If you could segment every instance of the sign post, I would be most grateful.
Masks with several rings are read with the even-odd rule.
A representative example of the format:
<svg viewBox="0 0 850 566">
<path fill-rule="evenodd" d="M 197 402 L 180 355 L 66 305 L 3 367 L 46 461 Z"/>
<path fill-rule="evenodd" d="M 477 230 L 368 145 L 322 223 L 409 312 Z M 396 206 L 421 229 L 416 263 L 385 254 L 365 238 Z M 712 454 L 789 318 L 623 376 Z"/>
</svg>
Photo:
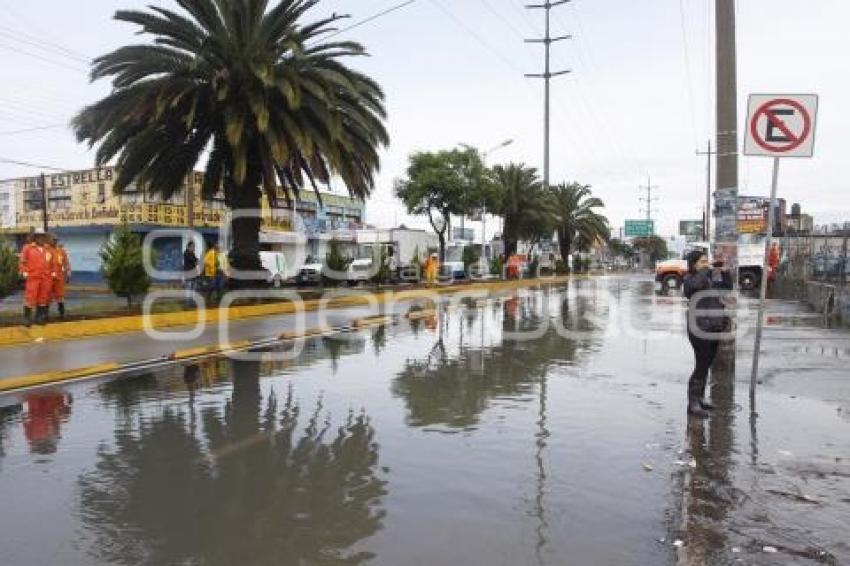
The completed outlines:
<svg viewBox="0 0 850 566">
<path fill-rule="evenodd" d="M 764 260 L 762 270 L 760 295 L 750 387 L 750 412 L 755 414 L 755 396 L 763 331 L 767 289 L 773 240 L 780 159 L 784 157 L 795 157 L 810 158 L 813 154 L 818 98 L 815 94 L 795 95 L 753 95 L 749 97 L 747 126 L 743 154 L 750 156 L 765 156 L 774 158 Z"/>
</svg>

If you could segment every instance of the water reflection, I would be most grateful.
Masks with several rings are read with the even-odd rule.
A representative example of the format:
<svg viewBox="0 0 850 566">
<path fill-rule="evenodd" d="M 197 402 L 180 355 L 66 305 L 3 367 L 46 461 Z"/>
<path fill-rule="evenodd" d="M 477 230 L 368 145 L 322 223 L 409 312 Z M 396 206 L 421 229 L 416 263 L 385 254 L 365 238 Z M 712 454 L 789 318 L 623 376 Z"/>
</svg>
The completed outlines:
<svg viewBox="0 0 850 566">
<path fill-rule="evenodd" d="M 588 333 L 580 342 L 561 335 L 550 321 L 550 310 L 554 309 L 567 328 L 593 329 L 593 324 L 580 315 L 588 307 L 584 298 L 572 299 L 580 306 L 570 309 L 570 298 L 556 294 L 551 302 L 541 293 L 510 297 L 500 305 L 502 331 L 513 333 L 541 333 L 536 340 L 502 340 L 493 345 L 483 344 L 483 336 L 478 342 L 475 333 L 469 333 L 469 344 L 453 355 L 447 350 L 445 338 L 449 316 L 440 316 L 424 323 L 436 326 L 436 339 L 427 356 L 408 360 L 392 384 L 392 393 L 404 399 L 407 410 L 407 423 L 413 426 L 443 425 L 452 428 L 467 428 L 476 424 L 480 415 L 494 399 L 523 397 L 535 394 L 535 386 L 542 382 L 550 366 L 575 363 L 578 350 L 585 350 L 595 341 Z M 486 311 L 478 311 L 475 317 L 479 324 L 485 324 Z"/>
<path fill-rule="evenodd" d="M 291 388 L 280 402 L 274 392 L 264 395 L 260 386 L 261 362 L 232 362 L 233 390 L 226 407 L 206 402 L 201 408 L 201 433 L 196 435 L 184 405 L 169 404 L 162 407 L 126 406 L 134 416 L 116 429 L 113 441 L 99 446 L 94 469 L 79 477 L 79 512 L 93 559 L 99 563 L 128 564 L 360 564 L 371 557 L 355 549 L 356 543 L 380 530 L 383 521 L 382 500 L 386 493 L 386 481 L 379 476 L 375 432 L 366 413 L 350 414 L 336 427 L 319 400 L 309 413 L 303 412 Z M 186 370 L 186 385 L 192 391 L 202 370 Z"/>
</svg>

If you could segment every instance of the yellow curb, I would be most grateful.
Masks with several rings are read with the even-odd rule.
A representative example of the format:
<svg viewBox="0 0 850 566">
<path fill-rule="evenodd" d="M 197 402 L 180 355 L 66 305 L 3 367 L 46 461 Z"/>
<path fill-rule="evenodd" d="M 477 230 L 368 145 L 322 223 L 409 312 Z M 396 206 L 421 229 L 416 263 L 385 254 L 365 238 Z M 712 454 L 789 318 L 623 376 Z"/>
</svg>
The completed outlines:
<svg viewBox="0 0 850 566">
<path fill-rule="evenodd" d="M 201 311 L 186 311 L 150 314 L 146 317 L 139 315 L 91 320 L 53 323 L 46 326 L 27 328 L 23 326 L 0 328 L 0 347 L 30 344 L 39 339 L 44 341 L 69 340 L 99 336 L 138 332 L 151 328 L 158 330 L 184 326 L 194 326 L 200 323 L 214 324 L 222 320 L 238 320 L 294 313 L 299 310 L 310 311 L 325 306 L 331 308 L 368 305 L 373 301 L 384 304 L 391 296 L 395 301 L 434 297 L 434 295 L 483 290 L 494 292 L 567 282 L 568 277 L 562 276 L 546 280 L 534 279 L 507 281 L 478 282 L 469 284 L 397 291 L 387 290 L 365 295 L 342 296 L 328 300 L 314 299 L 305 301 L 300 309 L 290 302 L 230 307 L 226 309 L 209 309 Z"/>
<path fill-rule="evenodd" d="M 0 379 L 0 391 L 5 391 L 54 383 L 85 377 L 115 370 L 121 367 L 119 363 L 102 363 L 94 365 L 70 370 L 57 371 L 53 371 L 10 378 Z"/>
</svg>

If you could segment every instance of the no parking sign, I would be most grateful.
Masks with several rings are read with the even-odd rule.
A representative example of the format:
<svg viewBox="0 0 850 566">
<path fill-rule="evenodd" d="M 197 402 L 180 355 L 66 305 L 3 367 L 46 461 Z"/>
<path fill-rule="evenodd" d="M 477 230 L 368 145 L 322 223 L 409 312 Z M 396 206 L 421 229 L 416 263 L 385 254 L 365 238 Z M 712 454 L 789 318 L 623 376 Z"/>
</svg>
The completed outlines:
<svg viewBox="0 0 850 566">
<path fill-rule="evenodd" d="M 818 104 L 818 97 L 814 94 L 792 95 L 772 95 L 754 94 L 749 97 L 747 126 L 744 145 L 744 154 L 751 156 L 786 157 L 813 157 L 815 128 Z"/>
</svg>

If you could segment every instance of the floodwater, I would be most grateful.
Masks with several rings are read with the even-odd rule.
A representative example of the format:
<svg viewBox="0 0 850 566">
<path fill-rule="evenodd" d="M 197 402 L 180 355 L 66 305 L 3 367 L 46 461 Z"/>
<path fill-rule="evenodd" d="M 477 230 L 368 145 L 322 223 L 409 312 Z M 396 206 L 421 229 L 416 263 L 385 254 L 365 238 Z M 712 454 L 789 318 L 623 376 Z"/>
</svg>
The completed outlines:
<svg viewBox="0 0 850 566">
<path fill-rule="evenodd" d="M 3 564 L 378 565 L 747 564 L 838 564 L 850 562 L 850 390 L 845 369 L 850 357 L 850 333 L 824 328 L 797 303 L 772 303 L 768 322 L 757 420 L 750 418 L 747 395 L 751 337 L 738 340 L 737 380 L 724 364 L 715 372 L 717 415 L 705 423 L 685 418 L 685 385 L 693 358 L 684 335 L 684 303 L 680 297 L 656 295 L 649 280 L 611 277 L 445 305 L 435 317 L 312 340 L 293 361 L 245 360 L 214 359 L 109 381 L 40 390 L 0 398 L 0 545 Z"/>
</svg>

